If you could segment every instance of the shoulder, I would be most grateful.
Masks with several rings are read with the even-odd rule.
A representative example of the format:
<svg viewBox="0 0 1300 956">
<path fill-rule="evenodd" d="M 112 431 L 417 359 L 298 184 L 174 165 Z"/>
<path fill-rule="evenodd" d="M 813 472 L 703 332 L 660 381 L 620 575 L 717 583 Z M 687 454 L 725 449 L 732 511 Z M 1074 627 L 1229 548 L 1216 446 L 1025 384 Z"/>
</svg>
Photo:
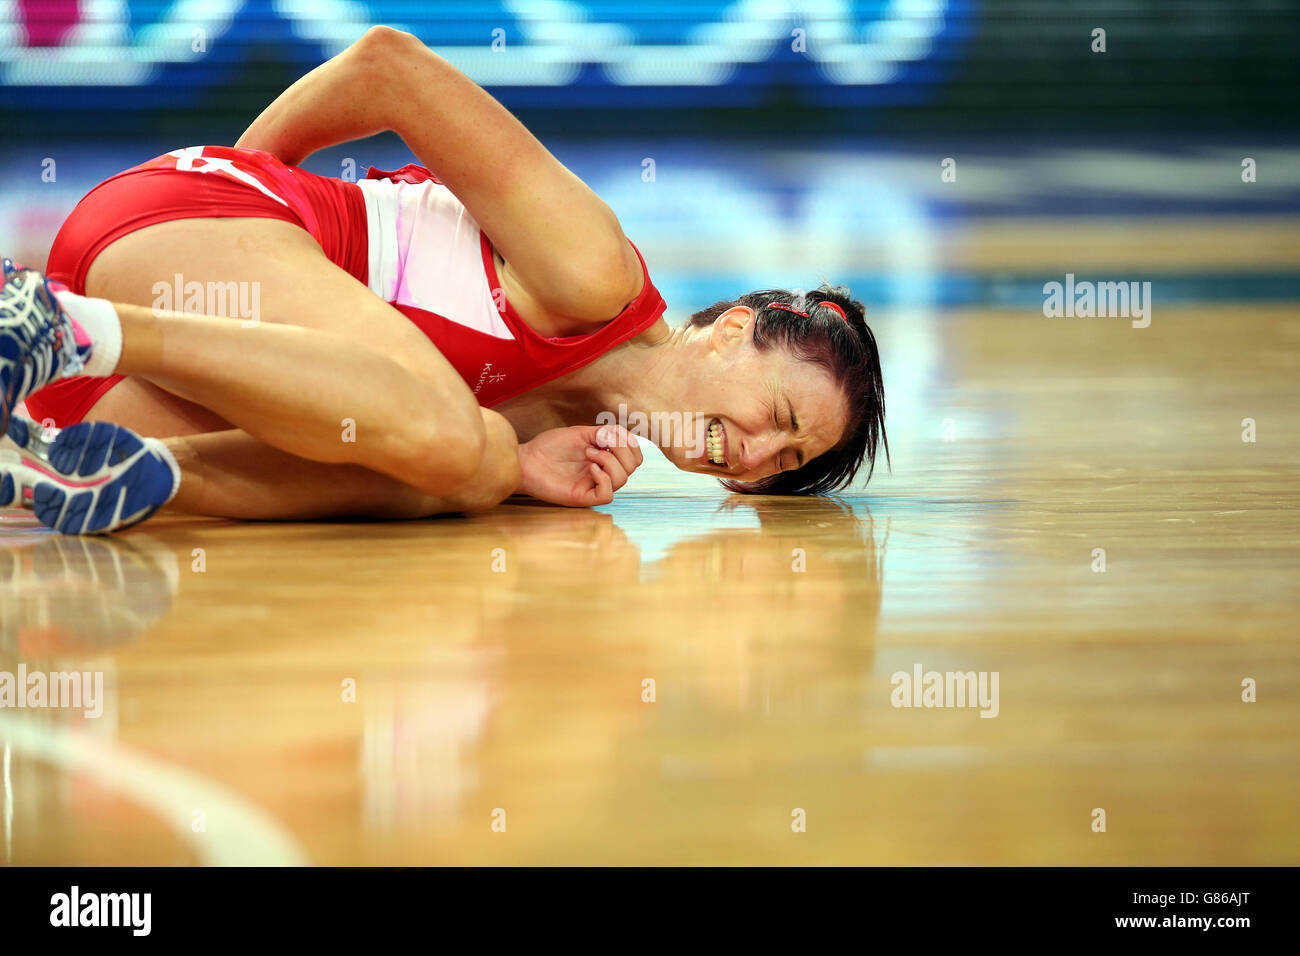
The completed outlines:
<svg viewBox="0 0 1300 956">
<path fill-rule="evenodd" d="M 575 270 L 540 289 L 534 288 L 494 251 L 500 281 L 507 298 L 521 317 L 540 334 L 553 337 L 591 334 L 619 316 L 642 295 L 648 284 L 643 264 L 635 249 L 624 240 L 625 256 L 605 262 L 587 261 L 582 270 Z"/>
</svg>

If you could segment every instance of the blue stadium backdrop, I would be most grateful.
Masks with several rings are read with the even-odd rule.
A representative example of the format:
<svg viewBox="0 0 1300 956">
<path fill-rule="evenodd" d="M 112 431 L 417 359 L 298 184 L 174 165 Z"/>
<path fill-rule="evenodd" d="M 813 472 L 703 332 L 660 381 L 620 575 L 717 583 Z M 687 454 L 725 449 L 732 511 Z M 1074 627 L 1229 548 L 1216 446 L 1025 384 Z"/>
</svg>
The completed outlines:
<svg viewBox="0 0 1300 956">
<path fill-rule="evenodd" d="M 1298 11 L 1291 0 L 1228 0 L 1223 4 L 1161 0 L 992 0 L 522 0 L 0 0 L 0 84 L 4 110 L 76 110 L 79 129 L 137 127 L 147 116 L 197 110 L 231 119 L 257 109 L 288 80 L 341 49 L 372 23 L 387 23 L 416 33 L 515 109 L 695 109 L 840 110 L 846 124 L 889 121 L 892 111 L 925 108 L 977 126 L 1087 110 L 1159 123 L 1169 111 L 1196 111 L 1201 122 L 1270 121 L 1294 111 Z M 1087 37 L 1096 26 L 1109 26 L 1111 46 L 1104 61 L 1090 54 Z M 43 112 L 30 122 L 58 122 Z"/>
</svg>

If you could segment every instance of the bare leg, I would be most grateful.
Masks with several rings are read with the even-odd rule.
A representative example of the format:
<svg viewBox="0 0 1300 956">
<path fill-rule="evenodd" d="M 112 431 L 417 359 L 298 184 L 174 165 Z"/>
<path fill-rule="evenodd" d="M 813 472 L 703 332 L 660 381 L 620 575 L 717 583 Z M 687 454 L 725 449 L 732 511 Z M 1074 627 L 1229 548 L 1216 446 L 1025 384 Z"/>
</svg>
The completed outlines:
<svg viewBox="0 0 1300 956">
<path fill-rule="evenodd" d="M 468 393 L 459 377 L 444 384 L 423 379 L 386 355 L 333 334 L 296 326 L 264 323 L 250 329 L 223 318 L 154 312 L 143 306 L 113 303 L 123 326 L 124 348 L 118 372 L 144 378 L 211 411 L 267 443 L 301 457 L 324 462 L 352 462 L 428 484 L 440 484 L 439 458 L 457 456 L 481 428 L 478 404 L 459 403 L 453 384 Z M 413 450 L 434 460 L 417 464 L 410 459 Z"/>
<path fill-rule="evenodd" d="M 477 474 L 448 496 L 428 496 L 395 479 L 357 465 L 319 463 L 293 456 L 240 431 L 216 414 L 142 379 L 128 378 L 106 393 L 86 417 L 120 423 L 145 436 L 163 438 L 182 468 L 183 480 L 168 509 L 193 514 L 256 520 L 300 520 L 351 516 L 393 519 L 423 517 L 441 513 L 486 510 L 515 491 L 514 462 L 502 460 L 501 454 L 513 454 L 508 436 L 491 441 L 491 430 L 510 427 L 503 417 L 483 410 L 490 439 Z"/>
<path fill-rule="evenodd" d="M 168 439 L 167 444 L 183 470 L 184 479 L 170 509 L 194 514 L 256 520 L 303 520 L 349 516 L 394 519 L 415 518 L 450 512 L 472 512 L 492 507 L 513 491 L 500 477 L 510 469 L 490 451 L 484 456 L 478 472 L 458 490 L 443 496 L 428 496 L 390 477 L 357 465 L 320 463 L 299 458 L 265 444 L 245 432 L 232 430 Z M 499 442 L 488 447 L 503 447 Z"/>
<path fill-rule="evenodd" d="M 482 411 L 453 367 L 411 323 L 327 260 L 306 232 L 286 222 L 260 219 L 202 220 L 161 223 L 122 237 L 100 254 L 87 277 L 87 293 L 114 301 L 123 324 L 124 344 L 120 372 L 152 381 L 281 451 L 320 462 L 357 464 L 392 476 L 433 498 L 449 495 L 479 473 L 495 413 Z M 154 301 L 156 283 L 171 285 L 176 274 L 186 283 L 256 283 L 261 320 L 254 328 L 216 317 L 157 313 L 143 305 Z M 492 426 L 491 441 L 510 448 L 493 448 L 491 456 L 501 467 L 517 468 L 513 430 Z"/>
</svg>

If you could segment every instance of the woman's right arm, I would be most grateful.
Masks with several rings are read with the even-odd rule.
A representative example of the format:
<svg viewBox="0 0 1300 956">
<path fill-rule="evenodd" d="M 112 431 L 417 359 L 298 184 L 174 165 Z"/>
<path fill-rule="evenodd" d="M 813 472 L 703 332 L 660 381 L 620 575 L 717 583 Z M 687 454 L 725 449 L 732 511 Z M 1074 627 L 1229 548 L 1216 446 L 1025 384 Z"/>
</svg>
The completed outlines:
<svg viewBox="0 0 1300 956">
<path fill-rule="evenodd" d="M 298 165 L 314 152 L 330 146 L 373 135 L 389 129 L 384 111 L 388 98 L 382 84 L 388 72 L 383 69 L 382 58 L 387 39 L 384 33 L 396 33 L 386 28 L 372 28 L 363 37 L 339 54 L 300 78 L 266 108 L 242 135 L 235 146 L 270 152 L 288 165 Z"/>
<path fill-rule="evenodd" d="M 641 265 L 611 208 L 560 162 L 492 96 L 414 36 L 384 27 L 373 27 L 351 47 L 294 83 L 257 118 L 236 145 L 265 150 L 295 165 L 318 149 L 388 130 L 395 131 L 418 158 L 463 203 L 530 294 L 546 308 L 560 314 L 603 321 L 614 316 L 642 290 Z"/>
</svg>

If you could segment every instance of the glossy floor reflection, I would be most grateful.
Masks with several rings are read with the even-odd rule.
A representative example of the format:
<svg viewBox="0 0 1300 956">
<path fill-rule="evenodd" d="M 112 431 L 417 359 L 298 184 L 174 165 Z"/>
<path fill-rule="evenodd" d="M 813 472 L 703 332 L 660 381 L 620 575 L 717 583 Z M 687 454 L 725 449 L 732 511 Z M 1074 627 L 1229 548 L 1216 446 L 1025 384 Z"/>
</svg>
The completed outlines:
<svg viewBox="0 0 1300 956">
<path fill-rule="evenodd" d="M 114 540 L 55 539 L 8 517 L 0 530 L 0 671 L 87 670 L 105 674 L 102 717 L 65 710 L 0 709 L 5 863 L 476 863 L 1293 864 L 1300 860 L 1300 645 L 1297 393 L 1300 315 L 1286 306 L 1165 310 L 1145 331 L 1116 320 L 1048 320 L 1024 311 L 952 314 L 933 325 L 935 365 L 916 373 L 893 435 L 894 470 L 842 500 L 745 499 L 652 466 L 608 509 L 575 512 L 515 503 L 478 517 L 391 524 L 259 525 L 164 518 Z M 969 708 L 894 708 L 892 674 L 922 670 L 998 673 L 997 717 Z M 908 333 L 880 316 L 883 349 Z M 1094 809 L 1106 810 L 1107 832 L 1093 832 Z M 1245 680 L 1256 682 L 1258 703 L 1242 702 Z M 1254 419 L 1256 442 L 1242 442 L 1244 418 Z"/>
</svg>

